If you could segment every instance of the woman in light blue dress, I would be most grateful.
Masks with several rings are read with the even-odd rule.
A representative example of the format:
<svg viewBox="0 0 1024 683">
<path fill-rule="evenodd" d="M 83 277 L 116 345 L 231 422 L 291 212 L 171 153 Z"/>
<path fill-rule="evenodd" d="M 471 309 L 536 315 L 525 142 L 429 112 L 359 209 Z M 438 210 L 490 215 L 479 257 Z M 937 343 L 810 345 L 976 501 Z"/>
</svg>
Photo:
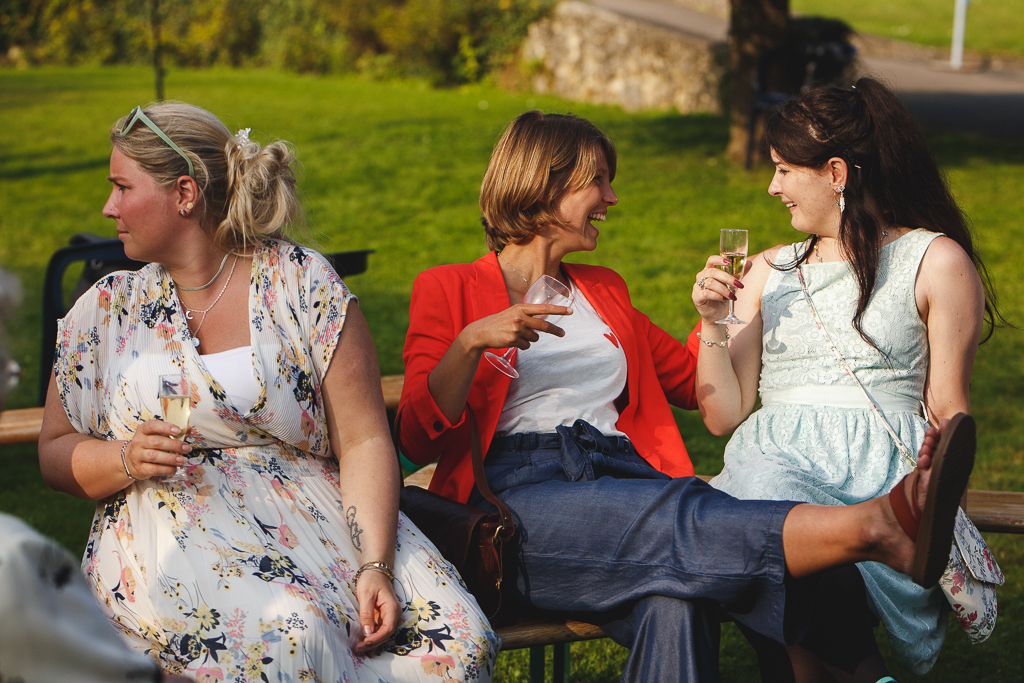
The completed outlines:
<svg viewBox="0 0 1024 683">
<path fill-rule="evenodd" d="M 827 87 L 813 90 L 786 104 L 765 131 L 777 170 L 768 191 L 790 211 L 793 227 L 807 238 L 790 245 L 780 245 L 750 258 L 742 284 L 717 267 L 726 263 L 722 256 L 710 257 L 692 292 L 703 321 L 697 385 L 699 406 L 709 430 L 720 435 L 736 430 L 726 449 L 724 470 L 711 484 L 739 498 L 800 500 L 822 504 L 849 505 L 886 493 L 914 466 L 912 456 L 904 457 L 856 382 L 862 383 L 888 423 L 912 454 L 920 445 L 927 425 L 969 410 L 969 379 L 984 323 L 1000 319 L 982 263 L 973 250 L 970 229 L 951 196 L 912 116 L 891 91 L 872 79 L 861 79 L 854 88 Z M 917 675 L 930 670 L 946 633 L 946 601 L 938 587 L 925 590 L 877 563 L 861 563 L 844 584 L 862 605 L 856 619 L 830 604 L 818 605 L 828 623 L 815 636 L 839 644 L 835 658 L 809 647 L 788 649 L 796 681 L 891 681 L 869 631 L 876 617 L 885 625 L 896 661 Z M 804 295 L 802 278 L 822 324 L 857 379 L 845 371 L 820 329 Z M 717 325 L 732 298 L 743 325 Z M 847 591 L 830 588 L 822 594 L 836 596 Z M 752 413 L 759 394 L 762 408 Z"/>
</svg>

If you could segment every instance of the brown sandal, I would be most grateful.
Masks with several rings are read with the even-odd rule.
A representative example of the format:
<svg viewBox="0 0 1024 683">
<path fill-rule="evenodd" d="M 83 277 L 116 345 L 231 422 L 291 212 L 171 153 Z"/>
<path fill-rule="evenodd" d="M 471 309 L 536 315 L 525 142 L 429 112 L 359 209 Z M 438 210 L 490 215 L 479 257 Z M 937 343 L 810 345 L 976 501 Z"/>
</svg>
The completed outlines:
<svg viewBox="0 0 1024 683">
<path fill-rule="evenodd" d="M 904 491 L 906 478 L 902 479 L 889 494 L 890 503 L 897 520 L 909 538 L 917 543 L 910 576 L 914 582 L 926 588 L 934 586 L 942 575 L 948 562 L 957 508 L 967 485 L 974 462 L 976 435 L 975 423 L 969 415 L 958 413 L 946 424 L 932 458 L 931 475 L 924 509 L 918 515 L 907 501 Z"/>
</svg>

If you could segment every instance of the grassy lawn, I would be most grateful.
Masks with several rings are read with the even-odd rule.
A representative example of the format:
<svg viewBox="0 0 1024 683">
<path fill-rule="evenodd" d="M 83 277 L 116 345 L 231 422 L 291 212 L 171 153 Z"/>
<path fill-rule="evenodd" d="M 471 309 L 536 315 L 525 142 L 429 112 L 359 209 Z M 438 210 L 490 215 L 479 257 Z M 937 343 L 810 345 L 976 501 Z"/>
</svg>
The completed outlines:
<svg viewBox="0 0 1024 683">
<path fill-rule="evenodd" d="M 834 17 L 844 20 L 857 31 L 905 40 L 925 45 L 949 48 L 951 44 L 955 0 L 867 0 L 851 3 L 838 3 L 827 0 L 791 0 L 791 10 L 802 14 Z M 979 52 L 1024 55 L 1024 0 L 971 0 L 967 13 L 965 32 L 965 49 Z"/>
<path fill-rule="evenodd" d="M 302 165 L 300 181 L 309 218 L 306 241 L 324 250 L 374 248 L 368 273 L 350 279 L 374 334 L 383 373 L 400 373 L 410 289 L 415 274 L 436 264 L 473 260 L 486 252 L 475 202 L 491 147 L 506 122 L 528 108 L 574 112 L 592 119 L 609 133 L 621 153 L 615 188 L 621 203 L 609 214 L 598 251 L 579 259 L 615 267 L 630 283 L 635 303 L 670 333 L 683 337 L 697 321 L 688 296 L 695 272 L 717 247 L 720 228 L 748 228 L 753 251 L 796 239 L 784 208 L 765 194 L 771 172 L 765 167 L 749 173 L 722 161 L 728 128 L 723 118 L 651 112 L 636 114 L 527 94 L 512 94 L 484 88 L 436 91 L 414 83 L 381 84 L 352 79 L 303 77 L 267 71 L 171 72 L 166 94 L 209 108 L 233 129 L 252 126 L 254 139 L 282 138 L 295 142 Z M 34 405 L 38 369 L 42 280 L 49 255 L 78 230 L 113 236 L 113 223 L 99 215 L 107 194 L 108 128 L 117 118 L 153 96 L 150 71 L 126 68 L 0 71 L 0 265 L 18 274 L 26 289 L 23 306 L 8 328 L 12 351 L 26 369 L 26 378 L 8 401 L 8 408 Z M 977 227 L 979 245 L 995 279 L 1005 314 L 1018 323 L 1024 321 L 1024 283 L 1008 243 L 1023 237 L 1024 145 L 933 131 L 930 138 L 964 207 Z M 981 428 L 974 488 L 1024 490 L 1024 387 L 1024 340 L 1019 330 L 1002 330 L 979 351 L 972 390 L 973 410 Z M 1000 626 L 990 641 L 974 647 L 954 628 L 936 668 L 923 681 L 961 681 L 970 674 L 987 681 L 1024 680 L 1024 579 L 1024 539 L 992 534 L 989 540 L 1008 577 L 1000 596 Z M 21 516 L 77 553 L 83 551 L 92 505 L 46 489 L 39 475 L 34 446 L 0 448 L 0 510 Z M 606 641 L 573 646 L 573 681 L 617 681 L 626 651 Z M 679 421 L 699 473 L 718 472 L 724 440 L 709 436 L 696 414 L 679 414 Z M 729 625 L 723 636 L 723 681 L 757 681 L 752 653 Z M 527 680 L 525 652 L 501 655 L 498 681 Z M 994 0 L 975 0 L 972 12 L 990 4 Z M 919 680 L 896 670 L 899 681 Z"/>
</svg>

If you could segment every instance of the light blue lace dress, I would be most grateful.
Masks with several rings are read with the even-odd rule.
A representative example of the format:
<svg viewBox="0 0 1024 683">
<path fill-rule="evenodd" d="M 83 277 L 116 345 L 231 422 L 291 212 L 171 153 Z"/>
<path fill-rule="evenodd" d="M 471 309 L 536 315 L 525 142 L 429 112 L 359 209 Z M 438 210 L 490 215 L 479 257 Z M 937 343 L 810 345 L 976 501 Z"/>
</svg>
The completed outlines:
<svg viewBox="0 0 1024 683">
<path fill-rule="evenodd" d="M 762 406 L 737 429 L 725 450 L 725 467 L 711 484 L 741 499 L 797 500 L 830 505 L 854 504 L 887 493 L 911 468 L 853 380 L 845 373 L 818 329 L 803 295 L 796 271 L 770 273 L 762 298 L 763 339 L 760 390 Z M 902 441 L 916 455 L 927 425 L 919 412 L 929 359 L 926 325 L 920 319 L 914 295 L 916 276 L 925 251 L 938 234 L 916 229 L 883 247 L 875 291 L 862 320 L 865 331 L 888 356 L 888 360 L 861 338 L 852 325 L 859 290 L 854 275 L 846 263 L 803 264 L 801 268 L 823 325 Z M 860 563 L 859 567 L 867 588 L 869 603 L 886 628 L 896 661 L 917 675 L 927 672 L 934 663 L 946 633 L 946 602 L 939 588 L 924 590 L 912 583 L 910 579 L 878 563 Z M 781 248 L 775 264 L 792 263 L 804 242 Z"/>
</svg>

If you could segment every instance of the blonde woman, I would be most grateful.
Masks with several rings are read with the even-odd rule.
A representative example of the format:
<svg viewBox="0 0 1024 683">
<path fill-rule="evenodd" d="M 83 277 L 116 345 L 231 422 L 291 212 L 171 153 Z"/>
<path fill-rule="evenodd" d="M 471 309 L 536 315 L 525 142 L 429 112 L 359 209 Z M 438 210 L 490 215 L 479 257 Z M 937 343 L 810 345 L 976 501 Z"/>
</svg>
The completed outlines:
<svg viewBox="0 0 1024 683">
<path fill-rule="evenodd" d="M 136 273 L 115 273 L 96 283 L 62 322 L 40 444 L 42 474 L 53 488 L 99 502 L 82 567 L 113 623 L 139 651 L 158 659 L 162 668 L 207 680 L 488 680 L 497 641 L 472 597 L 462 589 L 454 572 L 397 512 L 399 473 L 387 427 L 374 348 L 355 298 L 321 256 L 286 239 L 284 229 L 299 214 L 290 148 L 281 141 L 263 147 L 249 138 L 247 129 L 233 136 L 212 113 L 186 104 L 163 104 L 136 110 L 116 123 L 111 132 L 110 197 L 102 212 L 114 221 L 128 257 L 151 263 Z M 158 375 L 184 374 L 191 390 L 188 432 L 166 421 L 157 397 Z M 188 473 L 185 484 L 164 481 L 181 466 Z"/>
</svg>

